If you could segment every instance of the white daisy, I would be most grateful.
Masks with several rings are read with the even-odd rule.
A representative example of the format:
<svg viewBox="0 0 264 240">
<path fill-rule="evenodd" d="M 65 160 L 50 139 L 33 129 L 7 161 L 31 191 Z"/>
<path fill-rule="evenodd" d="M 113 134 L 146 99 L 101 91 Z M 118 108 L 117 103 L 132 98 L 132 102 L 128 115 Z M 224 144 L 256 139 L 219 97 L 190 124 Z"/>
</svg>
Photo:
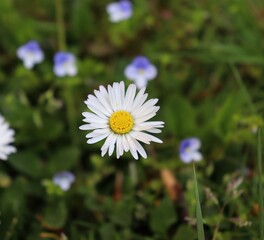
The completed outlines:
<svg viewBox="0 0 264 240">
<path fill-rule="evenodd" d="M 146 102 L 145 101 L 148 95 L 143 87 L 136 96 L 136 84 L 130 84 L 125 94 L 125 89 L 124 82 L 114 83 L 113 86 L 108 85 L 107 89 L 103 86 L 99 86 L 99 91 L 95 90 L 93 95 L 90 94 L 85 102 L 87 106 L 92 112 L 83 112 L 84 119 L 82 120 L 87 123 L 79 128 L 82 130 L 94 130 L 85 136 L 88 138 L 87 144 L 92 144 L 100 141 L 106 139 L 101 149 L 101 153 L 103 157 L 108 151 L 108 155 L 111 156 L 116 146 L 116 157 L 118 158 L 123 155 L 124 152 L 130 151 L 134 158 L 138 160 L 138 152 L 143 158 L 147 158 L 147 155 L 144 149 L 138 141 L 148 144 L 152 141 L 159 143 L 163 142 L 149 133 L 159 133 L 161 132 L 160 128 L 163 128 L 164 122 L 160 121 L 147 121 L 155 116 L 157 111 L 159 110 L 159 106 L 155 106 L 159 99 L 151 99 Z"/>
<path fill-rule="evenodd" d="M 13 129 L 10 129 L 10 128 L 9 124 L 5 121 L 3 117 L 0 114 L 0 160 L 7 160 L 9 154 L 16 152 L 16 148 L 14 146 L 8 145 L 14 141 L 14 135 L 15 133 Z"/>
</svg>

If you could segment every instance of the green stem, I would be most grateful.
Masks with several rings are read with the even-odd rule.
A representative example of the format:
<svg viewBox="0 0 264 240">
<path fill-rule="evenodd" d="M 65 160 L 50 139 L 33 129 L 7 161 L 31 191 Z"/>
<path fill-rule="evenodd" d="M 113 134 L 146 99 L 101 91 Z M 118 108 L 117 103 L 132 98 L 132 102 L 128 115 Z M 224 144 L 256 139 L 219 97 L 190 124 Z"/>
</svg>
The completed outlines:
<svg viewBox="0 0 264 240">
<path fill-rule="evenodd" d="M 231 69 L 234 75 L 234 77 L 241 90 L 243 91 L 243 94 L 245 98 L 252 113 L 252 114 L 256 114 L 257 112 L 255 106 L 247 89 L 247 88 L 243 82 L 239 73 L 236 67 L 232 64 L 230 64 Z"/>
<path fill-rule="evenodd" d="M 196 207 L 196 214 L 197 224 L 198 240 L 204 240 L 205 238 L 204 234 L 203 221 L 202 213 L 201 208 L 199 196 L 199 193 L 197 179 L 196 174 L 194 161 L 193 163 L 193 171 L 194 179 L 195 189 Z"/>
<path fill-rule="evenodd" d="M 58 46 L 60 51 L 64 51 L 66 48 L 65 34 L 64 17 L 63 3 L 62 1 L 64 0 L 55 0 L 56 6 L 56 20 L 57 24 L 58 42 Z"/>
<path fill-rule="evenodd" d="M 263 203 L 263 197 L 262 180 L 262 153 L 261 136 L 261 129 L 259 129 L 258 132 L 258 146 L 257 150 L 258 162 L 258 168 L 259 192 L 259 204 L 260 208 L 259 212 L 260 224 L 260 240 L 264 240 L 264 220 Z"/>
</svg>

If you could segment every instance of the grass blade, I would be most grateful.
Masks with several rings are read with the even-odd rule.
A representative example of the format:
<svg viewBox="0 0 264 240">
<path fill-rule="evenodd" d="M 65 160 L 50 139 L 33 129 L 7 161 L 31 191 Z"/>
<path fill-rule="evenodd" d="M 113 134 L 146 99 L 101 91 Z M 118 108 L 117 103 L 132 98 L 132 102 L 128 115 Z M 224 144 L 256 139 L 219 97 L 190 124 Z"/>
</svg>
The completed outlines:
<svg viewBox="0 0 264 240">
<path fill-rule="evenodd" d="M 194 179 L 195 189 L 196 207 L 196 212 L 197 226 L 198 240 L 203 240 L 205 239 L 204 235 L 203 220 L 201 208 L 199 196 L 198 186 L 194 162 L 193 163 L 193 169 Z"/>
<path fill-rule="evenodd" d="M 252 114 L 256 114 L 257 112 L 255 106 L 247 89 L 247 88 L 243 82 L 240 75 L 238 70 L 237 69 L 234 65 L 230 64 L 231 69 L 233 73 L 235 79 L 239 87 L 243 92 L 244 97 L 247 102 L 248 106 L 250 109 Z"/>
<path fill-rule="evenodd" d="M 257 146 L 258 166 L 258 172 L 259 190 L 259 204 L 260 208 L 259 212 L 260 224 L 260 240 L 264 240 L 264 220 L 263 203 L 263 194 L 262 177 L 262 153 L 261 136 L 261 131 L 259 128 L 258 133 L 258 142 Z"/>
</svg>

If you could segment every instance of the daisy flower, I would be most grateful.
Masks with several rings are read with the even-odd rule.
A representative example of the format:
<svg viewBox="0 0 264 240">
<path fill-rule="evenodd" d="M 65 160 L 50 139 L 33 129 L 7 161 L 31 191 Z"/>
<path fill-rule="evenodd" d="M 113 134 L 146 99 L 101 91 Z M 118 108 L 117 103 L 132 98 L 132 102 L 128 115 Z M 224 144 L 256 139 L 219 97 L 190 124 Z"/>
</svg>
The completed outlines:
<svg viewBox="0 0 264 240">
<path fill-rule="evenodd" d="M 193 161 L 199 161 L 202 159 L 202 155 L 199 151 L 199 150 L 201 146 L 201 141 L 197 138 L 188 138 L 181 141 L 179 149 L 180 156 L 181 160 L 185 163 L 189 163 Z"/>
<path fill-rule="evenodd" d="M 13 129 L 10 129 L 10 128 L 9 124 L 5 121 L 3 117 L 0 115 L 0 153 L 0 160 L 7 160 L 9 154 L 16 152 L 16 148 L 14 146 L 8 145 L 13 142 L 14 142 L 14 135 L 15 133 Z"/>
<path fill-rule="evenodd" d="M 55 75 L 59 77 L 70 76 L 74 76 L 77 74 L 76 59 L 74 55 L 70 53 L 66 52 L 59 52 L 55 54 L 54 59 L 54 68 L 53 68 Z"/>
<path fill-rule="evenodd" d="M 64 171 L 57 173 L 53 178 L 53 180 L 54 184 L 58 185 L 63 191 L 65 191 L 69 190 L 72 184 L 75 180 L 75 176 L 71 172 L 65 171 Z"/>
<path fill-rule="evenodd" d="M 17 57 L 22 60 L 25 67 L 25 68 L 30 69 L 32 69 L 34 65 L 40 63 L 44 60 L 44 56 L 43 52 L 40 47 L 37 41 L 30 41 L 18 48 L 17 53 Z"/>
<path fill-rule="evenodd" d="M 136 95 L 136 87 L 134 84 L 130 84 L 126 92 L 124 82 L 119 83 L 114 83 L 113 86 L 108 85 L 107 90 L 104 86 L 100 86 L 99 89 L 94 91 L 94 95 L 88 95 L 88 98 L 85 103 L 91 112 L 83 112 L 84 119 L 82 120 L 87 123 L 79 128 L 82 130 L 91 130 L 93 131 L 85 136 L 88 138 L 87 144 L 92 144 L 104 139 L 106 139 L 101 149 L 101 155 L 104 156 L 108 151 L 108 155 L 111 156 L 116 146 L 116 157 L 118 158 L 126 152 L 130 151 L 132 155 L 135 159 L 138 159 L 138 152 L 143 158 L 147 158 L 147 154 L 139 141 L 148 144 L 152 141 L 159 143 L 163 142 L 149 133 L 160 133 L 163 126 L 165 122 L 159 121 L 147 121 L 156 115 L 156 113 L 159 109 L 159 107 L 154 105 L 158 102 L 158 99 L 151 99 L 145 102 L 148 95 L 143 87 Z"/>
<path fill-rule="evenodd" d="M 124 73 L 127 78 L 134 81 L 138 88 L 140 89 L 147 86 L 148 81 L 154 79 L 157 75 L 157 71 L 156 67 L 152 64 L 150 62 L 147 57 L 141 56 L 135 57 L 131 64 L 128 65 L 125 69 Z"/>
<path fill-rule="evenodd" d="M 106 10 L 109 15 L 109 20 L 112 22 L 117 22 L 128 19 L 129 18 L 132 16 L 132 4 L 130 1 L 126 0 L 121 0 L 118 2 L 111 3 L 107 5 Z"/>
</svg>

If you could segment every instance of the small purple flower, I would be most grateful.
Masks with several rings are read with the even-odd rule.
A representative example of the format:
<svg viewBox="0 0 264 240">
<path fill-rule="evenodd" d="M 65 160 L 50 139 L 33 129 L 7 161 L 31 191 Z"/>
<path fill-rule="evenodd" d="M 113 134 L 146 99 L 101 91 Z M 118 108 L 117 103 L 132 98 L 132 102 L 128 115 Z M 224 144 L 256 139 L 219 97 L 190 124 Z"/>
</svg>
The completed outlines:
<svg viewBox="0 0 264 240">
<path fill-rule="evenodd" d="M 75 176 L 71 172 L 65 171 L 64 171 L 57 173 L 53 178 L 54 185 L 55 184 L 57 185 L 64 191 L 70 190 L 69 189 L 71 185 L 75 180 Z"/>
<path fill-rule="evenodd" d="M 202 159 L 202 155 L 199 151 L 199 150 L 201 146 L 201 141 L 197 138 L 188 138 L 181 141 L 179 149 L 180 156 L 181 160 L 185 163 L 189 163 L 193 161 L 199 161 Z"/>
<path fill-rule="evenodd" d="M 55 75 L 57 75 L 59 77 L 70 76 L 74 76 L 77 74 L 76 59 L 74 55 L 70 53 L 66 52 L 59 52 L 55 54 L 54 59 L 54 68 L 53 68 Z"/>
<path fill-rule="evenodd" d="M 129 18 L 132 16 L 132 3 L 128 0 L 121 0 L 118 2 L 114 2 L 107 5 L 106 10 L 109 15 L 109 20 L 112 22 L 117 22 L 128 19 Z"/>
<path fill-rule="evenodd" d="M 124 73 L 127 78 L 134 81 L 137 87 L 140 89 L 146 86 L 148 81 L 154 79 L 157 75 L 157 69 L 146 57 L 142 56 L 135 57 L 131 64 L 128 65 L 125 69 Z"/>
<path fill-rule="evenodd" d="M 44 60 L 44 56 L 43 52 L 40 47 L 37 41 L 30 41 L 28 42 L 17 49 L 17 57 L 22 60 L 25 67 L 25 68 L 30 69 L 32 69 L 35 64 L 40 63 Z"/>
</svg>

